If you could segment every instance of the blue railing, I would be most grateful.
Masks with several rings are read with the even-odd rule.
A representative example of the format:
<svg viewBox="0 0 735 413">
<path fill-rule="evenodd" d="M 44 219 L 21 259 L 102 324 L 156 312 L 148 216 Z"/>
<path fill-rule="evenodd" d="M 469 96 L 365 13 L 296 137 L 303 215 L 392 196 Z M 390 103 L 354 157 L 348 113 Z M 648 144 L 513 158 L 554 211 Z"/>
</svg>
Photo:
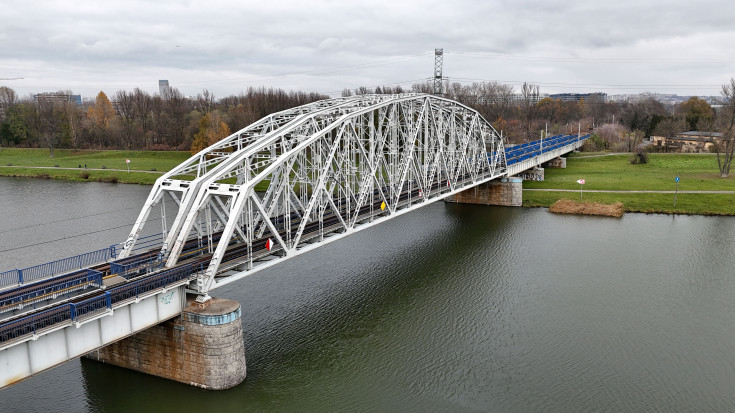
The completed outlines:
<svg viewBox="0 0 735 413">
<path fill-rule="evenodd" d="M 14 270 L 7 271 L 0 273 L 0 287 L 4 286 L 20 284 L 22 283 L 22 274 L 20 270 L 16 269 Z"/>
<path fill-rule="evenodd" d="M 134 247 L 131 252 L 137 251 L 149 248 L 163 244 L 163 233 L 155 234 L 143 237 L 139 237 L 136 242 Z"/>
<path fill-rule="evenodd" d="M 74 316 L 74 304 L 66 304 L 8 323 L 0 326 L 0 342 L 7 341 L 12 339 L 30 334 L 35 334 L 41 330 L 62 322 L 72 320 Z"/>
<path fill-rule="evenodd" d="M 80 269 L 97 263 L 106 262 L 115 257 L 115 247 L 111 246 L 103 249 L 85 253 L 51 262 L 26 268 L 7 271 L 0 274 L 0 287 L 19 284 L 21 285 L 60 274 Z"/>
<path fill-rule="evenodd" d="M 510 147 L 505 150 L 506 165 L 512 165 L 540 155 L 546 152 L 559 148 L 587 139 L 590 135 L 583 136 L 577 135 L 557 135 L 548 138 Z"/>
<path fill-rule="evenodd" d="M 19 307 L 20 305 L 25 306 L 57 297 L 60 295 L 68 295 L 75 291 L 93 286 L 94 287 L 102 288 L 103 284 L 103 276 L 101 272 L 96 271 L 89 269 L 85 269 L 75 273 L 59 276 L 33 284 L 23 286 L 4 291 L 0 295 L 0 312 L 8 311 Z"/>
<path fill-rule="evenodd" d="M 128 279 L 154 271 L 162 267 L 163 263 L 161 254 L 150 257 L 139 258 L 135 257 L 131 258 L 127 258 L 117 261 L 110 262 L 110 275 L 118 275 L 127 279 Z"/>
<path fill-rule="evenodd" d="M 97 250 L 50 262 L 22 269 L 16 269 L 3 272 L 0 272 L 0 288 L 15 285 L 22 285 L 56 275 L 66 273 L 99 263 L 106 262 L 113 260 L 117 257 L 119 243 L 103 249 Z M 151 235 L 139 238 L 133 251 L 137 251 L 146 248 L 150 248 L 161 244 L 163 240 L 162 232 L 157 234 Z"/>
<path fill-rule="evenodd" d="M 41 331 L 62 322 L 74 322 L 86 317 L 105 311 L 111 310 L 113 305 L 132 299 L 136 299 L 141 295 L 186 279 L 190 279 L 195 272 L 203 270 L 201 264 L 191 264 L 184 266 L 167 270 L 144 279 L 130 283 L 120 287 L 111 288 L 103 294 L 78 303 L 65 304 L 16 320 L 0 325 L 0 344 L 30 334 L 36 334 Z"/>
</svg>

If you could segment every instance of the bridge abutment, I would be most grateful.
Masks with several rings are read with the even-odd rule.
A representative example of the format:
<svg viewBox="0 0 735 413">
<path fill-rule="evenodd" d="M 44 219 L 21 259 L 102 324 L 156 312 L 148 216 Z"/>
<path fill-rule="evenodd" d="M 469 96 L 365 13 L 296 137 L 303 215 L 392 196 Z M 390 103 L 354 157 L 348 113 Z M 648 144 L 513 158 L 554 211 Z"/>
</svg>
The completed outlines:
<svg viewBox="0 0 735 413">
<path fill-rule="evenodd" d="M 560 156 L 559 157 L 552 159 L 545 163 L 543 165 L 548 168 L 566 168 L 566 161 L 567 159 Z"/>
<path fill-rule="evenodd" d="M 525 181 L 540 181 L 538 182 L 544 181 L 545 176 L 545 172 L 544 168 L 538 167 L 539 166 L 532 168 L 515 175 Z"/>
<path fill-rule="evenodd" d="M 213 298 L 204 309 L 198 305 L 191 298 L 187 300 L 187 306 L 180 316 L 145 330 L 88 354 L 88 358 L 110 364 L 212 390 L 228 389 L 241 383 L 246 378 L 246 364 L 242 328 L 240 303 L 232 300 Z"/>
<path fill-rule="evenodd" d="M 522 206 L 522 178 L 518 177 L 511 177 L 509 178 L 503 178 L 498 181 L 491 181 L 466 190 L 445 199 L 448 202 L 489 205 L 508 206 Z"/>
</svg>

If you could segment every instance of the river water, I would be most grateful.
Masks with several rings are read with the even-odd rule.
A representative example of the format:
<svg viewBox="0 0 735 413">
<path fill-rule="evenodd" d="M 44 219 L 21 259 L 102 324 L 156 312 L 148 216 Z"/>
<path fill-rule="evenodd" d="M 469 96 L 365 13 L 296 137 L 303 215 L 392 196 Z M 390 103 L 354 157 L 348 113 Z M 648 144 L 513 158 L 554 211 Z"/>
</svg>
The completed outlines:
<svg viewBox="0 0 735 413">
<path fill-rule="evenodd" d="M 249 374 L 244 383 L 229 391 L 213 392 L 87 360 L 75 360 L 0 391 L 0 412 L 263 411 L 343 411 L 530 412 L 537 411 L 716 412 L 735 411 L 735 218 L 628 214 L 621 219 L 553 215 L 545 210 L 436 203 L 214 291 L 216 295 L 240 301 Z M 142 186 L 0 178 L 0 271 L 35 264 L 123 241 L 150 188 Z"/>
</svg>

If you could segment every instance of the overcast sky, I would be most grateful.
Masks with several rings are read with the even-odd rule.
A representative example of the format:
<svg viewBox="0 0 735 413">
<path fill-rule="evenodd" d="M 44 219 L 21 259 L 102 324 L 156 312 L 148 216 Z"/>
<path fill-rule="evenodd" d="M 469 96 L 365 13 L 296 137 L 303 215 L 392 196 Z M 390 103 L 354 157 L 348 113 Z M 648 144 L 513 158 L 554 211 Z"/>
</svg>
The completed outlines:
<svg viewBox="0 0 735 413">
<path fill-rule="evenodd" d="M 85 97 L 137 87 L 156 94 L 159 79 L 166 79 L 186 95 L 195 95 L 206 88 L 219 97 L 236 94 L 250 86 L 265 86 L 338 95 L 343 88 L 401 84 L 405 87 L 433 76 L 434 48 L 444 48 L 444 75 L 461 83 L 495 80 L 516 85 L 525 81 L 539 84 L 543 93 L 603 91 L 612 94 L 652 91 L 685 95 L 719 95 L 721 85 L 735 75 L 735 1 L 576 0 L 510 1 L 457 0 L 431 1 L 384 0 L 358 1 L 227 1 L 119 0 L 69 1 L 3 0 L 0 15 L 0 78 L 24 78 L 19 80 L 0 80 L 0 84 L 14 88 L 22 97 L 30 93 L 69 89 Z"/>
</svg>

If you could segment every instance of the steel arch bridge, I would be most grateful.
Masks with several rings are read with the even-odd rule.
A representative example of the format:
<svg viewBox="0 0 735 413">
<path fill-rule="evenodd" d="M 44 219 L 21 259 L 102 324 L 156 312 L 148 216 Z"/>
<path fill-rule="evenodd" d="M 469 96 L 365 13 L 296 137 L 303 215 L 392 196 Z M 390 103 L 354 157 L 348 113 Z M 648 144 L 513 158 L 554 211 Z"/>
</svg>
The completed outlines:
<svg viewBox="0 0 735 413">
<path fill-rule="evenodd" d="M 319 101 L 267 116 L 198 153 L 157 180 L 124 246 L 121 258 L 129 256 L 154 207 L 161 208 L 164 241 L 158 258 L 170 268 L 197 259 L 207 267 L 190 287 L 202 294 L 284 260 L 482 183 L 495 179 L 508 173 L 502 136 L 474 110 L 451 100 L 424 94 L 396 95 L 367 95 Z M 171 223 L 167 224 L 166 199 L 177 204 L 178 210 Z M 193 250 L 206 257 L 205 261 L 192 255 L 190 245 L 195 238 L 198 248 Z"/>
</svg>

